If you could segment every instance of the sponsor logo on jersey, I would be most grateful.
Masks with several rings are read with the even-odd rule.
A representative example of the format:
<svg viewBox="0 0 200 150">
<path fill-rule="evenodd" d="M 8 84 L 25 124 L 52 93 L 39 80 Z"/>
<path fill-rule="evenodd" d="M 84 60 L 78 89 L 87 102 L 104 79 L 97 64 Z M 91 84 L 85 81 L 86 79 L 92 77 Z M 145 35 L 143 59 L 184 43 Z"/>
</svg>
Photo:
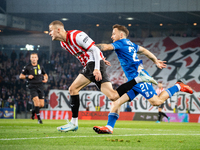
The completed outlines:
<svg viewBox="0 0 200 150">
<path fill-rule="evenodd" d="M 85 43 L 87 42 L 89 37 L 87 35 L 83 40 L 84 44 Z"/>
</svg>

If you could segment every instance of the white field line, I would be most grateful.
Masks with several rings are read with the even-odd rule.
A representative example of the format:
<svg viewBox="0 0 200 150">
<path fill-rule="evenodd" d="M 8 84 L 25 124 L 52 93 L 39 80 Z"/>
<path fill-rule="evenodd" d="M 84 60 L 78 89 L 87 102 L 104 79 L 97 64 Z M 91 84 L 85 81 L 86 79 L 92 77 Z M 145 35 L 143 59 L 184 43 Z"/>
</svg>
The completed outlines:
<svg viewBox="0 0 200 150">
<path fill-rule="evenodd" d="M 200 134 L 127 134 L 123 135 L 104 135 L 88 136 L 64 136 L 48 137 L 43 137 L 27 138 L 6 138 L 0 139 L 0 141 L 13 140 L 27 140 L 42 139 L 48 139 L 63 138 L 82 138 L 87 137 L 85 138 L 98 137 L 117 137 L 122 136 L 126 137 L 131 136 L 162 136 L 166 135 L 171 136 L 189 136 L 187 135 L 199 136 Z"/>
</svg>

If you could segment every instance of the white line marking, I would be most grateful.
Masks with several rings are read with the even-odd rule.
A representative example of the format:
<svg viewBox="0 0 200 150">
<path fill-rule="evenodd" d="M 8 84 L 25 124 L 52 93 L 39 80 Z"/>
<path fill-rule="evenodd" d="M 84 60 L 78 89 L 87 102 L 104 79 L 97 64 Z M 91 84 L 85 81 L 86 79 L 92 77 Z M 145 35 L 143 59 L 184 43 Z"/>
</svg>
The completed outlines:
<svg viewBox="0 0 200 150">
<path fill-rule="evenodd" d="M 10 138 L 0 139 L 0 141 L 13 140 L 25 140 L 40 139 L 47 139 L 62 138 L 82 138 L 87 137 L 85 138 L 96 137 L 106 137 L 110 136 L 108 137 L 124 136 L 148 136 L 146 135 L 155 136 L 161 136 L 165 135 L 174 136 L 186 136 L 191 135 L 196 136 L 194 135 L 199 136 L 200 134 L 126 134 L 124 135 L 104 135 L 88 136 L 65 136 L 49 137 L 43 137 L 27 138 Z"/>
</svg>

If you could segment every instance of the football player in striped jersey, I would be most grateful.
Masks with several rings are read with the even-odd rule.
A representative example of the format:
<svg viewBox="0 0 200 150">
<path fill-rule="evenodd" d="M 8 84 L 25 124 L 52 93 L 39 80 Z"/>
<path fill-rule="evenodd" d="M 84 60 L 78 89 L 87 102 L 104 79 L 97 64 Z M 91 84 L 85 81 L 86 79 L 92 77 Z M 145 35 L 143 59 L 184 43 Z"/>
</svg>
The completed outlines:
<svg viewBox="0 0 200 150">
<path fill-rule="evenodd" d="M 71 122 L 63 126 L 57 127 L 58 131 L 64 132 L 71 131 L 76 131 L 78 128 L 78 115 L 80 102 L 79 101 L 79 91 L 93 81 L 97 86 L 111 101 L 115 101 L 119 96 L 119 91 L 122 93 L 126 93 L 130 85 L 134 85 L 140 82 L 152 82 L 157 83 L 154 79 L 148 76 L 144 72 L 140 72 L 140 76 L 133 79 L 131 83 L 128 83 L 129 85 L 125 85 L 117 91 L 114 90 L 106 72 L 106 68 L 105 64 L 110 66 L 110 62 L 106 61 L 100 49 L 96 46 L 94 41 L 84 32 L 79 30 L 72 30 L 66 31 L 62 22 L 56 20 L 49 24 L 49 34 L 52 38 L 52 40 L 56 40 L 60 41 L 60 44 L 63 49 L 67 51 L 78 59 L 84 67 L 82 71 L 73 82 L 69 88 L 71 99 L 71 103 L 72 117 Z"/>
</svg>

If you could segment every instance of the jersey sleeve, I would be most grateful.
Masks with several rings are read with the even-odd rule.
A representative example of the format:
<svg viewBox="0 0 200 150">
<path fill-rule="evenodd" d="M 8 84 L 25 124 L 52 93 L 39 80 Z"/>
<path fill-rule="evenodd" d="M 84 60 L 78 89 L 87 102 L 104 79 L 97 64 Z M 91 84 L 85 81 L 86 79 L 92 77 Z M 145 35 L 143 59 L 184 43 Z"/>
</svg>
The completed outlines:
<svg viewBox="0 0 200 150">
<path fill-rule="evenodd" d="M 23 68 L 21 73 L 25 75 L 29 75 L 28 72 L 27 66 L 23 66 L 25 67 Z"/>
<path fill-rule="evenodd" d="M 116 42 L 110 44 L 113 46 L 114 50 L 119 50 L 120 49 L 122 45 L 120 41 L 116 41 Z"/>
<path fill-rule="evenodd" d="M 134 43 L 133 42 L 133 46 L 136 50 L 137 53 L 139 50 L 139 45 L 138 45 Z"/>
<path fill-rule="evenodd" d="M 89 50 L 95 43 L 85 32 L 81 32 L 77 34 L 76 39 L 77 44 L 87 50 Z"/>
<path fill-rule="evenodd" d="M 42 70 L 41 70 L 43 75 L 47 73 L 46 72 L 43 66 L 42 65 Z"/>
</svg>

